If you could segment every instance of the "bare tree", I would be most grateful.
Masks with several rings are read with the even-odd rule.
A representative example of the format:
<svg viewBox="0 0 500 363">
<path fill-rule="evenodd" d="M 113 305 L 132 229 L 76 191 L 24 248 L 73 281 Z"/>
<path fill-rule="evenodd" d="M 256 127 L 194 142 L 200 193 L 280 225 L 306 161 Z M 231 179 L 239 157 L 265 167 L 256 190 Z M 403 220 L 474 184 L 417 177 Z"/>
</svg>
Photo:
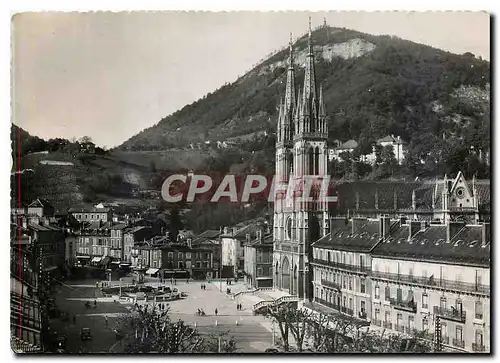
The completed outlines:
<svg viewBox="0 0 500 363">
<path fill-rule="evenodd" d="M 117 323 L 117 329 L 123 337 L 122 344 L 126 353 L 153 353 L 172 354 L 179 353 L 234 352 L 236 349 L 236 342 L 233 338 L 227 339 L 222 338 L 228 333 L 220 333 L 218 337 L 215 341 L 213 335 L 208 338 L 201 337 L 197 330 L 192 327 L 187 325 L 180 319 L 176 322 L 171 321 L 168 309 L 165 311 L 160 311 L 155 305 L 148 307 L 147 305 L 143 307 L 137 307 L 131 312 L 120 317 Z"/>
</svg>

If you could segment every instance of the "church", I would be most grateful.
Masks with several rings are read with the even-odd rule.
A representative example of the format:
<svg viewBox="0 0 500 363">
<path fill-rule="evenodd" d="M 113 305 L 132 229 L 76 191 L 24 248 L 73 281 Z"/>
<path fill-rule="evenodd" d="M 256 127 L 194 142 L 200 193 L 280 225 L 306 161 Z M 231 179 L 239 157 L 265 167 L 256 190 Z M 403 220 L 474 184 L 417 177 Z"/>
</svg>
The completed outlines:
<svg viewBox="0 0 500 363">
<path fill-rule="evenodd" d="M 322 91 L 322 87 L 318 87 L 315 74 L 315 65 L 310 22 L 309 24 L 308 53 L 306 57 L 304 80 L 303 86 L 296 93 L 294 59 L 292 42 L 290 42 L 285 98 L 281 100 L 279 107 L 279 116 L 277 130 L 275 179 L 277 183 L 274 210 L 274 247 L 273 252 L 274 288 L 288 292 L 301 298 L 309 297 L 312 287 L 310 274 L 308 270 L 310 244 L 328 233 L 328 212 L 326 203 L 319 200 L 305 202 L 292 197 L 290 191 L 292 178 L 296 184 L 305 184 L 311 175 L 317 182 L 327 176 L 328 156 L 328 128 Z"/>
</svg>

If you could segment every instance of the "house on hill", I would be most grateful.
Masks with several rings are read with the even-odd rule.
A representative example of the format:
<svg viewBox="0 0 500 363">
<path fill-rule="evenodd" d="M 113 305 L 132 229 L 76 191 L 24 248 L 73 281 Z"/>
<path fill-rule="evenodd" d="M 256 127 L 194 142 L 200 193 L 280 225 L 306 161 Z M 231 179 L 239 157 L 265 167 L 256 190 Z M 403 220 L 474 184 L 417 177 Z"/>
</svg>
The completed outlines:
<svg viewBox="0 0 500 363">
<path fill-rule="evenodd" d="M 339 140 L 334 140 L 336 141 L 338 146 L 334 148 L 329 150 L 329 161 L 335 160 L 340 161 L 341 161 L 340 155 L 345 152 L 352 153 L 357 146 L 358 148 L 358 143 L 354 140 L 351 139 L 339 145 L 338 144 Z"/>
</svg>

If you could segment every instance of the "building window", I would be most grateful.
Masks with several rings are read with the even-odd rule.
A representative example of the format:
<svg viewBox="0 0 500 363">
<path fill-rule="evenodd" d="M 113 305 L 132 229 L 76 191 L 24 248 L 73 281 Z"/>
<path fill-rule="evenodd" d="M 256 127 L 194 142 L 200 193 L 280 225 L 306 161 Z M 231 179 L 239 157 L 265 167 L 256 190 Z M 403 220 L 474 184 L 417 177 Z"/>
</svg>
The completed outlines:
<svg viewBox="0 0 500 363">
<path fill-rule="evenodd" d="M 415 328 L 414 320 L 414 316 L 413 315 L 409 315 L 408 318 L 408 327 L 409 331 L 407 332 L 412 333 Z"/>
<path fill-rule="evenodd" d="M 428 330 L 428 320 L 427 316 L 424 316 L 422 319 L 422 329 L 424 332 Z"/>
<path fill-rule="evenodd" d="M 344 290 L 347 286 L 347 276 L 343 275 L 345 276 L 343 276 L 342 275 L 343 285 Z"/>
<path fill-rule="evenodd" d="M 198 261 L 196 263 L 196 268 L 201 268 L 201 263 L 202 262 Z"/>
<path fill-rule="evenodd" d="M 440 299 L 440 308 L 442 309 L 446 309 L 446 305 L 447 301 L 446 302 L 446 297 L 442 296 Z"/>
<path fill-rule="evenodd" d="M 380 319 L 380 310 L 381 309 L 377 308 L 375 310 L 375 321 L 379 321 Z"/>
<path fill-rule="evenodd" d="M 481 330 L 476 330 L 475 337 L 475 342 L 478 347 L 482 347 L 483 345 L 483 334 Z"/>
<path fill-rule="evenodd" d="M 422 296 L 422 308 L 424 309 L 428 309 L 428 296 L 425 292 Z"/>
<path fill-rule="evenodd" d="M 257 273 L 257 277 L 261 277 L 263 275 L 262 268 L 263 267 L 257 267 L 256 271 Z"/>
<path fill-rule="evenodd" d="M 366 307 L 366 303 L 365 301 L 361 301 L 361 312 L 364 313 L 365 313 Z"/>
<path fill-rule="evenodd" d="M 347 307 L 347 299 L 344 295 L 343 300 L 343 307 Z"/>
<path fill-rule="evenodd" d="M 461 326 L 456 326 L 456 339 L 459 343 L 460 342 L 463 340 L 463 330 Z"/>
<path fill-rule="evenodd" d="M 191 252 L 186 252 L 186 259 L 191 259 Z"/>
<path fill-rule="evenodd" d="M 380 290 L 379 286 L 375 286 L 375 299 L 380 299 Z"/>
<path fill-rule="evenodd" d="M 448 336 L 448 332 L 447 323 L 442 321 L 441 319 L 441 332 L 442 338 L 446 338 Z"/>
<path fill-rule="evenodd" d="M 385 287 L 385 300 L 388 301 L 390 300 L 390 287 L 391 286 L 387 285 Z"/>
<path fill-rule="evenodd" d="M 182 260 L 183 258 L 183 254 L 184 253 L 180 252 L 178 254 L 178 260 Z"/>
<path fill-rule="evenodd" d="M 391 312 L 389 311 L 385 311 L 385 321 L 386 323 L 390 323 L 391 321 Z"/>
<path fill-rule="evenodd" d="M 483 305 L 481 301 L 479 300 L 475 302 L 475 318 L 478 319 L 483 319 Z"/>
<path fill-rule="evenodd" d="M 153 261 L 153 267 L 156 268 L 157 266 L 157 261 Z"/>
<path fill-rule="evenodd" d="M 173 259 L 173 252 L 168 252 L 168 259 L 171 260 Z"/>
<path fill-rule="evenodd" d="M 398 327 L 402 325 L 402 314 L 400 313 L 397 314 L 396 324 Z"/>
<path fill-rule="evenodd" d="M 353 310 L 353 299 L 351 298 L 349 298 L 349 309 Z"/>
<path fill-rule="evenodd" d="M 365 293 L 366 291 L 366 282 L 364 278 L 361 278 L 360 281 L 360 291 L 361 293 Z"/>
<path fill-rule="evenodd" d="M 349 276 L 349 290 L 351 290 L 352 292 L 353 288 L 353 277 L 351 276 Z"/>
<path fill-rule="evenodd" d="M 402 290 L 401 288 L 397 288 L 397 293 L 396 298 L 397 302 L 402 302 L 403 298 L 402 300 Z"/>
</svg>

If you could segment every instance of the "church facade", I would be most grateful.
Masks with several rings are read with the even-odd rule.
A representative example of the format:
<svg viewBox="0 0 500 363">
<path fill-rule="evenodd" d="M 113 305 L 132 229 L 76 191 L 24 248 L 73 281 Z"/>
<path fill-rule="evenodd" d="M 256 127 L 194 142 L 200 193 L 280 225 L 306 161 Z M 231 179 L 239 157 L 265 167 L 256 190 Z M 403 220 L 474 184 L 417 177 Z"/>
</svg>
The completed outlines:
<svg viewBox="0 0 500 363">
<path fill-rule="evenodd" d="M 280 102 L 277 132 L 275 186 L 273 257 L 273 268 L 274 272 L 273 287 L 301 298 L 310 297 L 312 288 L 308 265 L 310 258 L 310 244 L 328 233 L 328 205 L 317 197 L 309 202 L 296 197 L 313 181 L 317 183 L 327 176 L 328 156 L 327 140 L 328 130 L 322 87 L 318 87 L 315 74 L 315 65 L 310 25 L 309 27 L 308 53 L 306 58 L 304 80 L 303 86 L 296 92 L 293 50 L 291 41 L 288 65 L 285 96 Z"/>
</svg>

